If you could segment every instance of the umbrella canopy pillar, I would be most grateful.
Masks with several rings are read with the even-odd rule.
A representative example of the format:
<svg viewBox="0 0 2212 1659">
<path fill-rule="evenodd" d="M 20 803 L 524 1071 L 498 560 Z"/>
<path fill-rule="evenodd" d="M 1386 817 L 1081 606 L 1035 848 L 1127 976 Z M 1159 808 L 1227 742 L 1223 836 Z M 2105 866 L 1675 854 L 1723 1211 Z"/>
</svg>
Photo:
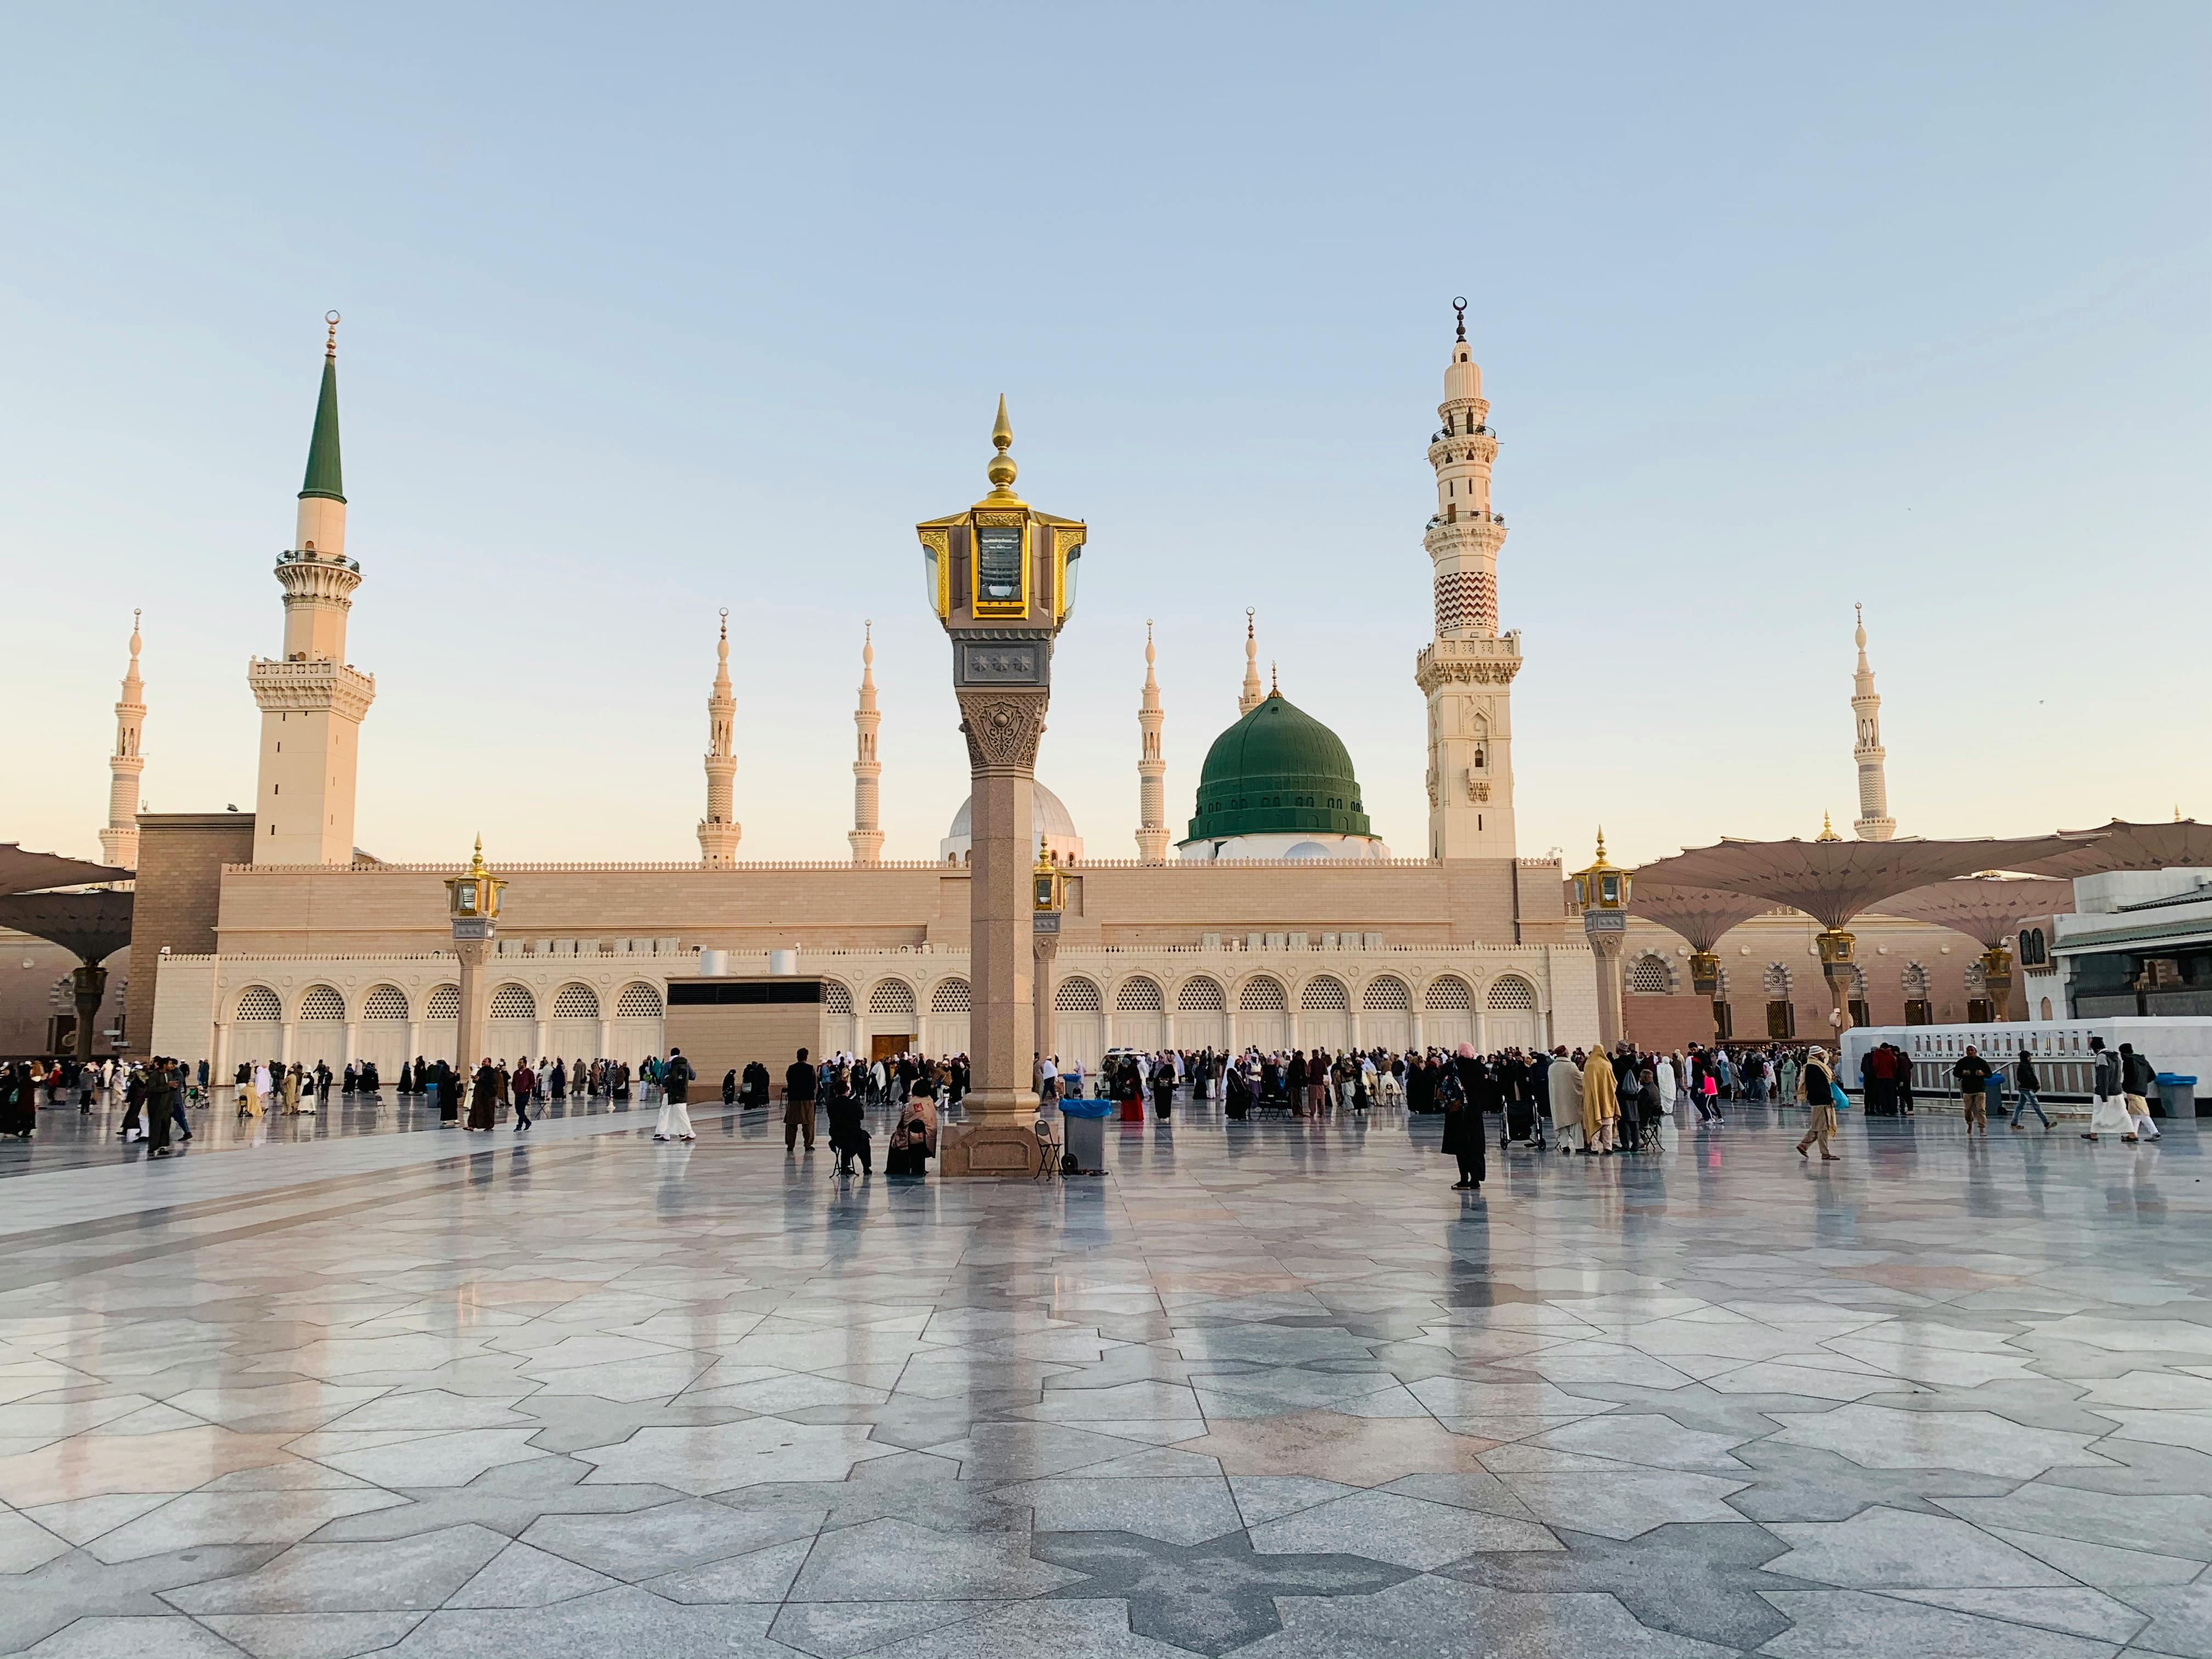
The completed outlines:
<svg viewBox="0 0 2212 1659">
<path fill-rule="evenodd" d="M 1829 988 L 1832 1000 L 1832 1027 L 1838 1038 L 1854 1024 L 1850 1008 L 1855 934 L 1838 927 L 1824 928 L 1815 938 L 1822 974 Z"/>
<path fill-rule="evenodd" d="M 76 1018 L 74 1044 L 75 1057 L 82 1064 L 90 1063 L 94 1030 L 107 980 L 107 969 L 92 963 L 82 963 L 72 971 L 73 992 Z"/>
</svg>

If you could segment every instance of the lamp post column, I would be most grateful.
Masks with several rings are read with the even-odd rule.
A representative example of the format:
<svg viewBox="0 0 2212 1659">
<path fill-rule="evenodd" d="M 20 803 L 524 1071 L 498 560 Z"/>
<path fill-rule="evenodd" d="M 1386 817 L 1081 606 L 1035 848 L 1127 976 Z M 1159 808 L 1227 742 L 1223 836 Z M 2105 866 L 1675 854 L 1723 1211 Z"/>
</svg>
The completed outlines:
<svg viewBox="0 0 2212 1659">
<path fill-rule="evenodd" d="M 1044 691 L 997 687 L 957 693 L 971 763 L 973 848 L 971 872 L 971 1091 L 965 1098 L 967 1129 L 943 1151 L 945 1174 L 1021 1173 L 1035 1162 L 1034 1137 L 1027 1125 L 1038 1108 L 1026 1049 L 1035 1037 L 1034 949 L 1029 878 L 1033 846 L 1033 769 L 1048 695 Z"/>
<path fill-rule="evenodd" d="M 453 922 L 454 946 L 459 963 L 456 1073 L 465 1079 L 470 1077 L 482 1051 L 484 1024 L 484 988 L 480 970 L 489 956 L 492 942 L 488 921 L 458 919 Z M 464 929 L 484 930 L 465 937 Z"/>
<path fill-rule="evenodd" d="M 1620 966 L 1627 916 L 1623 912 L 1592 910 L 1584 915 L 1585 935 L 1594 952 L 1601 1044 L 1610 1052 L 1623 1040 L 1622 981 Z"/>
</svg>

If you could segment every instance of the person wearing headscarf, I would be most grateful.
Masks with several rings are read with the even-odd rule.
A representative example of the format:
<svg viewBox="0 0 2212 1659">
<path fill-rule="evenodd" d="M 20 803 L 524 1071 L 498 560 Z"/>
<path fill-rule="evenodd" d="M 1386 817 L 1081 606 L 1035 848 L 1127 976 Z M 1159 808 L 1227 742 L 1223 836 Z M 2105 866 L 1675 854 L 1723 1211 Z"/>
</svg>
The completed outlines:
<svg viewBox="0 0 2212 1659">
<path fill-rule="evenodd" d="M 465 1129 L 489 1132 L 494 1129 L 499 1095 L 500 1074 L 489 1057 L 486 1055 L 471 1079 L 470 1109 Z"/>
<path fill-rule="evenodd" d="M 1600 1047 L 1592 1050 L 1583 1071 L 1581 1118 L 1586 1152 L 1601 1155 L 1615 1151 L 1615 1128 L 1620 1115 L 1618 1086 L 1613 1063 Z"/>
<path fill-rule="evenodd" d="M 1548 1106 L 1561 1153 L 1584 1150 L 1582 1114 L 1582 1073 L 1569 1057 L 1567 1048 L 1562 1044 L 1554 1050 L 1555 1057 L 1547 1073 Z"/>
<path fill-rule="evenodd" d="M 887 1175 L 925 1175 L 927 1160 L 937 1153 L 938 1115 L 933 1095 L 926 1081 L 917 1079 L 890 1136 L 885 1166 Z M 1128 1074 L 1133 1081 L 1136 1073 L 1132 1066 Z"/>
<path fill-rule="evenodd" d="M 1838 1127 L 1832 1076 L 1825 1051 L 1816 1046 L 1808 1051 L 1797 1078 L 1797 1099 L 1809 1109 L 1808 1128 L 1796 1147 L 1801 1158 L 1806 1158 L 1810 1146 L 1817 1140 L 1823 1161 L 1839 1161 L 1831 1148 L 1831 1140 Z"/>
</svg>

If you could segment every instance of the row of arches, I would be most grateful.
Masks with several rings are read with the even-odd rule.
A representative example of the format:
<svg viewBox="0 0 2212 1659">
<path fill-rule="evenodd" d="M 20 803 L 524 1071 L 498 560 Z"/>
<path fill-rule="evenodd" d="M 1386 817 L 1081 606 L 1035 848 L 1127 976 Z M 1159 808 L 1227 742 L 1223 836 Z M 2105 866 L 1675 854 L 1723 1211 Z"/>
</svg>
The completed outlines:
<svg viewBox="0 0 2212 1659">
<path fill-rule="evenodd" d="M 258 982 L 240 988 L 229 1006 L 230 1020 L 217 1030 L 216 1061 L 222 1071 L 242 1060 L 274 1060 L 340 1069 L 350 1060 L 371 1061 L 388 1076 L 416 1054 L 449 1054 L 461 1006 L 458 983 L 429 986 L 412 1000 L 401 986 L 387 982 L 370 986 L 351 1005 L 338 987 L 320 981 L 301 989 L 289 1006 L 276 988 Z M 664 999 L 659 986 L 641 980 L 624 984 L 608 1000 L 598 988 L 578 981 L 560 985 L 547 997 L 527 984 L 509 981 L 494 985 L 487 996 L 484 1047 L 492 1058 L 515 1060 L 522 1057 L 611 1058 L 635 1062 L 662 1049 Z"/>
<path fill-rule="evenodd" d="M 458 1018 L 459 991 L 457 983 L 433 986 L 424 996 L 419 1016 L 414 1012 L 404 990 L 386 982 L 374 986 L 362 994 L 356 1018 L 364 1022 L 406 1022 L 418 1018 L 428 1023 L 453 1022 Z M 342 1023 L 349 1018 L 345 997 L 337 987 L 318 982 L 301 992 L 291 1018 L 298 1023 Z M 240 990 L 233 1007 L 234 1023 L 283 1023 L 286 1016 L 283 1000 L 274 988 L 255 983 Z M 489 998 L 488 1014 L 493 1019 L 538 1018 L 538 995 L 526 985 L 507 981 L 494 988 Z M 555 1019 L 602 1018 L 599 991 L 589 985 L 574 981 L 556 990 L 549 1011 Z M 623 986 L 615 1000 L 615 1018 L 659 1019 L 664 1011 L 660 989 L 642 981 Z"/>
</svg>

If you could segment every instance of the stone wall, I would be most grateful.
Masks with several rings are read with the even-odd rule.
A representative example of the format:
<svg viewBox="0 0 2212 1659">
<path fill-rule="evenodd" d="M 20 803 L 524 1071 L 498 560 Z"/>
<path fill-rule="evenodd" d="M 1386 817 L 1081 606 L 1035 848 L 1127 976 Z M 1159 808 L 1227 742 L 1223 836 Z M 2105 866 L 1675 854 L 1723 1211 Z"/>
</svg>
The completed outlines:
<svg viewBox="0 0 2212 1659">
<path fill-rule="evenodd" d="M 126 1003 L 125 1050 L 138 1056 L 149 1054 L 161 950 L 166 946 L 176 954 L 201 954 L 216 950 L 225 865 L 236 865 L 252 857 L 255 819 L 251 814 L 140 814 L 139 861 L 136 874 L 131 957 L 139 970 L 131 975 Z"/>
<path fill-rule="evenodd" d="M 1374 934 L 1397 946 L 1567 942 L 1555 864 L 1498 860 L 1450 862 L 1350 860 L 1149 865 L 1107 861 L 1073 866 L 1062 938 L 1070 946 L 1196 945 L 1207 936 Z M 750 951 L 778 946 L 876 950 L 968 945 L 969 870 L 951 864 L 794 864 L 506 866 L 501 931 L 509 939 L 680 937 L 688 946 Z M 447 941 L 443 880 L 456 866 L 244 866 L 222 872 L 220 947 L 228 955 L 352 955 L 439 951 Z"/>
</svg>

